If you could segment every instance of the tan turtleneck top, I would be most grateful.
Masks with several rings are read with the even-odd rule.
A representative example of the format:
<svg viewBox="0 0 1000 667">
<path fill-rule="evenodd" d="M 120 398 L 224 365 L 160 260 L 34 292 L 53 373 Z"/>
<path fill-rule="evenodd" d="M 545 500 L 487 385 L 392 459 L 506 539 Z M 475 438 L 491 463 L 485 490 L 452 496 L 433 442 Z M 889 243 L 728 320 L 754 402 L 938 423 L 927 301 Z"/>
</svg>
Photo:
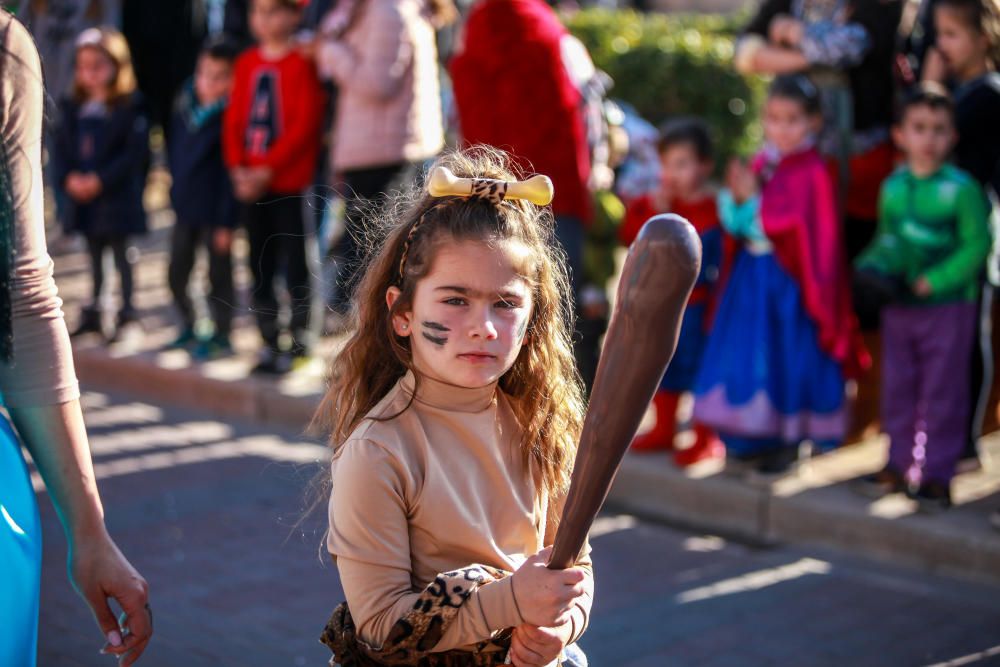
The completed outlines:
<svg viewBox="0 0 1000 667">
<path fill-rule="evenodd" d="M 329 505 L 328 550 L 336 560 L 346 598 L 361 639 L 378 648 L 385 641 L 393 624 L 408 612 L 421 591 L 438 575 L 474 563 L 514 571 L 529 557 L 553 541 L 560 503 L 537 497 L 530 471 L 525 466 L 518 447 L 519 428 L 505 394 L 494 385 L 468 390 L 421 377 L 413 403 L 414 376 L 407 373 L 335 452 L 332 463 L 333 487 Z M 522 623 L 509 577 L 478 588 L 466 602 L 434 651 L 463 648 L 488 639 L 497 632 Z M 574 609 L 572 642 L 586 629 L 594 583 L 589 576 L 588 593 Z M 589 555 L 579 563 L 591 572 Z"/>
</svg>

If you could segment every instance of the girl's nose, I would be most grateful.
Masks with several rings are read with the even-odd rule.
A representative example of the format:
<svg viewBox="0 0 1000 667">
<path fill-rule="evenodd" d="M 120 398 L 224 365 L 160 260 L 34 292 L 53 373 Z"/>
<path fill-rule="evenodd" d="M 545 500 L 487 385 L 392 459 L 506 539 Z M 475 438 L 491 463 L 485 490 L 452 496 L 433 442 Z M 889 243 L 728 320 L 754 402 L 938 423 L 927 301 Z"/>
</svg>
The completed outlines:
<svg viewBox="0 0 1000 667">
<path fill-rule="evenodd" d="M 481 317 L 477 318 L 478 321 L 474 324 L 470 331 L 470 337 L 475 338 L 483 338 L 487 340 L 493 340 L 497 338 L 498 334 L 495 326 L 487 311 L 483 313 Z"/>
</svg>

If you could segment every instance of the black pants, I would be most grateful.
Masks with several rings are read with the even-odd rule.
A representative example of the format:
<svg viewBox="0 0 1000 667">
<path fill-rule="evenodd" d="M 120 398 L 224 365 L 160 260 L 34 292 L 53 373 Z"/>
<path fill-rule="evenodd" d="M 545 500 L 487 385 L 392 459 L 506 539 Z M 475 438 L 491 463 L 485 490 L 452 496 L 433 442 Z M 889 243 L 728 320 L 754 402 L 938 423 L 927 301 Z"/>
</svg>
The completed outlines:
<svg viewBox="0 0 1000 667">
<path fill-rule="evenodd" d="M 979 458 L 978 441 L 982 435 L 986 412 L 988 408 L 993 382 L 994 360 L 993 339 L 993 304 L 995 296 L 995 288 L 984 281 L 979 300 L 976 336 L 971 362 L 972 366 L 969 377 L 971 385 L 970 396 L 973 402 L 970 411 L 969 435 L 961 459 L 972 460 Z"/>
<path fill-rule="evenodd" d="M 331 248 L 328 254 L 338 262 L 337 287 L 330 307 L 335 311 L 343 313 L 347 311 L 358 278 L 357 273 L 364 259 L 365 217 L 372 205 L 378 205 L 383 194 L 397 188 L 416 174 L 417 166 L 410 163 L 403 162 L 374 168 L 345 171 L 343 177 L 347 200 L 345 210 L 345 232 Z"/>
<path fill-rule="evenodd" d="M 873 241 L 876 231 L 878 221 L 847 217 L 845 221 L 844 232 L 844 243 L 848 261 L 853 267 L 853 261 Z M 862 331 L 879 331 L 879 317 L 877 309 L 859 307 L 863 300 L 859 301 L 856 297 L 855 311 Z"/>
<path fill-rule="evenodd" d="M 120 312 L 124 314 L 130 314 L 134 311 L 132 302 L 134 287 L 132 269 L 128 256 L 128 238 L 123 235 L 88 235 L 86 239 L 91 262 L 93 285 L 93 299 L 90 309 L 96 311 L 100 309 L 100 297 L 104 282 L 104 271 L 103 258 L 105 249 L 111 248 L 120 279 L 122 296 L 122 304 Z"/>
<path fill-rule="evenodd" d="M 252 302 L 261 335 L 265 343 L 274 351 L 279 351 L 279 304 L 274 282 L 279 272 L 283 272 L 290 305 L 289 327 L 292 337 L 292 354 L 305 354 L 308 350 L 308 332 L 311 306 L 309 272 L 307 267 L 302 197 L 286 195 L 269 195 L 261 201 L 243 206 L 243 218 L 250 246 L 250 267 L 253 279 Z"/>
<path fill-rule="evenodd" d="M 204 247 L 208 256 L 210 288 L 208 302 L 217 335 L 228 337 L 231 331 L 234 305 L 234 294 L 231 253 L 228 249 L 224 252 L 218 252 L 213 242 L 214 228 L 176 224 L 173 231 L 168 277 L 169 286 L 185 327 L 193 328 L 195 321 L 195 309 L 188 293 L 191 274 L 196 260 L 197 248 Z"/>
</svg>

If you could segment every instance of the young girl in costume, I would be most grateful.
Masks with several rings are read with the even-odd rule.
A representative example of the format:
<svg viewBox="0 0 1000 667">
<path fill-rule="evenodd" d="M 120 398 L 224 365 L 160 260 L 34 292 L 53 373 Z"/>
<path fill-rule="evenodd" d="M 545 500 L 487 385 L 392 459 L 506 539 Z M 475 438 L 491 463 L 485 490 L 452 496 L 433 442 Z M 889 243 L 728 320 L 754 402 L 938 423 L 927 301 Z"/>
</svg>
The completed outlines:
<svg viewBox="0 0 1000 667">
<path fill-rule="evenodd" d="M 116 332 L 137 318 L 133 302 L 133 274 L 129 238 L 146 232 L 146 219 L 142 201 L 149 147 L 148 126 L 144 103 L 138 93 L 128 45 L 120 33 L 110 28 L 91 28 L 77 38 L 75 76 L 72 95 L 61 102 L 55 149 L 53 153 L 56 184 L 65 192 L 67 200 L 63 220 L 68 230 L 81 233 L 86 240 L 90 256 L 93 285 L 91 305 L 85 309 L 74 335 L 101 332 L 101 294 L 104 280 L 103 257 L 107 249 L 112 252 L 120 280 L 122 299 L 116 322 Z"/>
<path fill-rule="evenodd" d="M 411 194 L 404 213 L 389 216 L 384 241 L 372 252 L 356 293 L 354 333 L 332 367 L 332 385 L 320 412 L 331 428 L 334 447 L 327 547 L 336 562 L 347 601 L 336 609 L 322 637 L 342 665 L 500 665 L 508 655 L 515 666 L 586 665 L 574 643 L 586 628 L 594 588 L 589 556 L 564 572 L 544 567 L 561 511 L 583 416 L 583 401 L 569 337 L 569 289 L 565 266 L 554 240 L 550 210 L 513 195 L 547 204 L 552 191 L 532 192 L 532 181 L 516 182 L 504 154 L 482 147 L 443 157 L 430 173 L 429 191 Z M 460 179 L 450 180 L 443 166 Z"/>
<path fill-rule="evenodd" d="M 837 446 L 845 435 L 845 376 L 863 361 L 852 309 L 833 181 L 813 142 L 818 127 L 819 99 L 816 88 L 803 76 L 778 77 L 771 86 L 764 110 L 763 123 L 766 146 L 749 167 L 733 162 L 728 173 L 729 188 L 720 193 L 719 216 L 728 231 L 744 241 L 725 288 L 696 384 L 695 418 L 716 429 L 725 443 L 729 457 L 754 460 L 763 472 L 785 471 L 796 458 L 799 443 L 808 439 L 821 449 Z"/>
</svg>

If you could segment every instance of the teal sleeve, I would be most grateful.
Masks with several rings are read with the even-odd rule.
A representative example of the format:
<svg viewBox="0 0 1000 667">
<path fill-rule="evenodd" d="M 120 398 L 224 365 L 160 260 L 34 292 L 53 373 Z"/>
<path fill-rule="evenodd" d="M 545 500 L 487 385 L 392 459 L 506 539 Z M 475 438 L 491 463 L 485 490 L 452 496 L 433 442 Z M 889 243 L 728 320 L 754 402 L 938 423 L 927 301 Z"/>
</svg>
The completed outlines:
<svg viewBox="0 0 1000 667">
<path fill-rule="evenodd" d="M 949 291 L 963 286 L 975 280 L 983 269 L 991 248 L 991 234 L 988 221 L 987 201 L 978 184 L 970 180 L 963 185 L 957 199 L 956 246 L 953 252 L 926 272 L 923 277 L 928 281 L 934 293 Z"/>
<path fill-rule="evenodd" d="M 888 188 L 882 187 L 878 204 L 878 228 L 874 239 L 855 260 L 854 264 L 859 269 L 871 269 L 888 276 L 901 276 L 905 271 L 906 258 L 898 238 L 894 231 L 895 221 L 891 214 L 889 204 L 892 194 Z"/>
<path fill-rule="evenodd" d="M 729 189 L 723 189 L 718 196 L 717 204 L 720 221 L 725 230 L 735 237 L 742 239 L 759 240 L 763 237 L 758 224 L 759 208 L 759 196 L 754 196 L 740 204 L 736 203 Z"/>
</svg>

